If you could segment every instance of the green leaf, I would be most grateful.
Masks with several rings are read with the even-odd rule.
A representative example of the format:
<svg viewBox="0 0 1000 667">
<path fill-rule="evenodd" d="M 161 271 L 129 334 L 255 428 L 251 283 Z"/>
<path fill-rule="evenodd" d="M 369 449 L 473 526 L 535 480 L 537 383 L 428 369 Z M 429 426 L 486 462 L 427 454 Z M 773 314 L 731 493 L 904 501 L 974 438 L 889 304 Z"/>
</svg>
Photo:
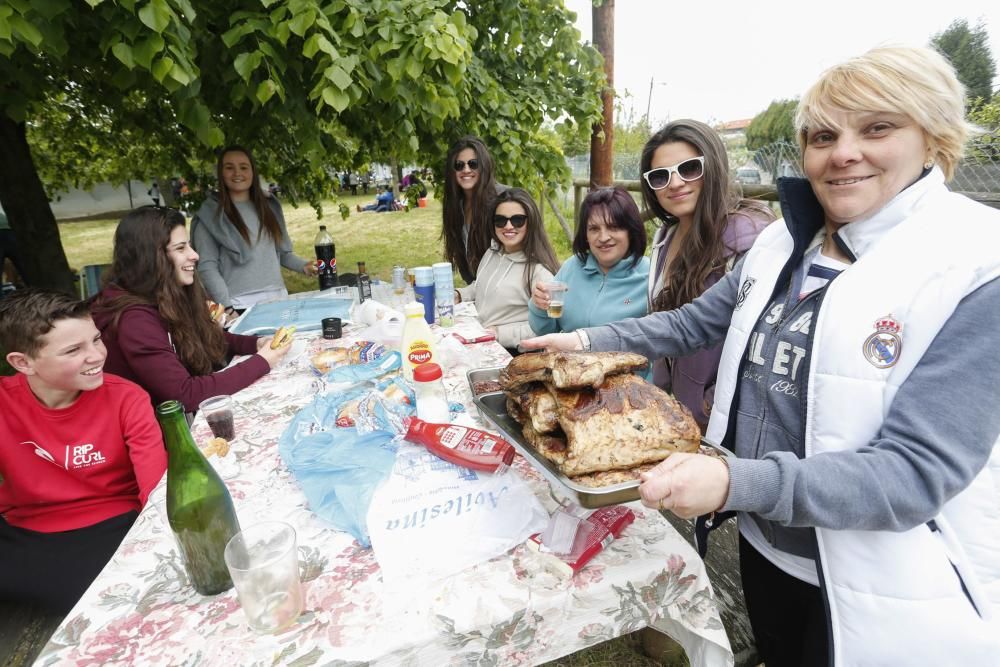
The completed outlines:
<svg viewBox="0 0 1000 667">
<path fill-rule="evenodd" d="M 173 67 L 170 71 L 170 77 L 182 85 L 187 85 L 191 82 L 193 78 L 190 73 L 183 67 L 179 63 L 175 63 Z"/>
<path fill-rule="evenodd" d="M 130 70 L 135 66 L 132 47 L 123 42 L 118 42 L 112 46 L 112 52 L 115 57 Z"/>
<path fill-rule="evenodd" d="M 225 32 L 221 37 L 224 44 L 227 48 L 231 48 L 240 41 L 242 37 L 254 31 L 253 26 L 248 22 L 243 22 L 238 25 Z"/>
<path fill-rule="evenodd" d="M 344 72 L 342 68 L 337 65 L 332 65 L 326 69 L 324 74 L 326 78 L 336 85 L 339 89 L 344 90 L 350 86 L 352 82 L 351 78 L 348 74 Z"/>
<path fill-rule="evenodd" d="M 259 50 L 249 53 L 244 53 L 237 56 L 234 62 L 234 67 L 243 80 L 248 82 L 253 72 L 261 64 L 262 54 Z"/>
<path fill-rule="evenodd" d="M 138 15 L 141 22 L 155 32 L 160 33 L 168 27 L 171 17 L 171 12 L 169 7 L 164 0 L 150 0 L 149 3 L 139 10 Z"/>
<path fill-rule="evenodd" d="M 154 33 L 147 39 L 140 42 L 133 47 L 133 57 L 138 64 L 147 69 L 150 68 L 153 57 L 163 50 L 165 44 L 163 38 L 159 35 Z"/>
<path fill-rule="evenodd" d="M 348 95 L 339 89 L 329 86 L 323 88 L 322 96 L 324 101 L 338 112 L 342 112 L 349 105 L 350 99 Z"/>
<path fill-rule="evenodd" d="M 308 29 L 314 24 L 316 17 L 316 13 L 312 8 L 295 16 L 288 24 L 289 29 L 298 36 L 303 37 Z"/>
<path fill-rule="evenodd" d="M 407 73 L 411 78 L 416 79 L 420 78 L 420 77 L 423 72 L 423 63 L 419 60 L 415 58 L 412 58 L 407 61 L 406 69 Z"/>
<path fill-rule="evenodd" d="M 33 25 L 20 16 L 14 15 L 8 19 L 10 25 L 14 32 L 24 40 L 30 43 L 37 48 L 41 44 L 43 40 L 41 32 Z"/>
<path fill-rule="evenodd" d="M 320 33 L 314 33 L 303 43 L 303 54 L 308 58 L 313 58 L 320 48 L 318 44 L 320 36 Z"/>
<path fill-rule="evenodd" d="M 154 77 L 157 81 L 162 82 L 167 75 L 172 69 L 174 65 L 174 60 L 169 57 L 161 57 L 152 66 L 151 71 Z"/>
<path fill-rule="evenodd" d="M 197 17 L 197 13 L 189 0 L 174 0 L 181 9 L 189 23 L 193 23 Z"/>
<path fill-rule="evenodd" d="M 266 79 L 259 84 L 256 91 L 256 97 L 261 104 L 266 103 L 276 92 L 277 88 L 276 84 L 270 79 Z"/>
</svg>

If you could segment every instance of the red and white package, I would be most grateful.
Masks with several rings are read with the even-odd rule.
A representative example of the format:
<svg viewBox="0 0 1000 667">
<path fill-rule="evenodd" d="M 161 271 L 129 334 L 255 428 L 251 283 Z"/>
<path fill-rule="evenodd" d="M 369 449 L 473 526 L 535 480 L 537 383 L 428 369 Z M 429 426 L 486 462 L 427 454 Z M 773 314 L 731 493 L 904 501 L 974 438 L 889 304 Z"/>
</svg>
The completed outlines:
<svg viewBox="0 0 1000 667">
<path fill-rule="evenodd" d="M 527 547 L 538 554 L 546 569 L 560 576 L 571 577 L 578 572 L 595 556 L 603 550 L 615 539 L 620 536 L 624 529 L 635 520 L 635 516 L 631 509 L 618 505 L 598 509 L 581 522 L 572 552 L 566 555 L 558 555 L 547 548 L 542 541 L 541 534 L 533 534 L 526 543 Z"/>
</svg>

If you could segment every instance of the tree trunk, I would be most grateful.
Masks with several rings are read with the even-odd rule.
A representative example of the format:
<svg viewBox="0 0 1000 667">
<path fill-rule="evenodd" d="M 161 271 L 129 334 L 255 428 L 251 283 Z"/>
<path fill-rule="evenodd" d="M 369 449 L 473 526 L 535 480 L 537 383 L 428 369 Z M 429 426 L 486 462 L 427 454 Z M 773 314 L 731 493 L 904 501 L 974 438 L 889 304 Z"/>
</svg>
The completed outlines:
<svg viewBox="0 0 1000 667">
<path fill-rule="evenodd" d="M 11 228 L 16 235 L 26 275 L 22 277 L 28 285 L 51 288 L 74 294 L 74 281 L 62 246 L 58 227 L 41 181 L 34 164 L 26 138 L 26 124 L 13 121 L 7 114 L 0 113 L 0 201 L 8 217 Z"/>
<path fill-rule="evenodd" d="M 590 189 L 611 186 L 613 181 L 612 161 L 614 119 L 613 115 L 614 87 L 614 0 L 605 0 L 600 6 L 594 6 L 592 10 L 593 36 L 594 45 L 604 58 L 604 66 L 607 82 L 601 94 L 603 105 L 603 121 L 594 125 L 591 140 Z"/>
<path fill-rule="evenodd" d="M 400 197 L 400 188 L 399 184 L 402 178 L 401 174 L 401 168 L 396 157 L 394 156 L 390 158 L 390 182 L 389 184 L 395 200 Z"/>
</svg>

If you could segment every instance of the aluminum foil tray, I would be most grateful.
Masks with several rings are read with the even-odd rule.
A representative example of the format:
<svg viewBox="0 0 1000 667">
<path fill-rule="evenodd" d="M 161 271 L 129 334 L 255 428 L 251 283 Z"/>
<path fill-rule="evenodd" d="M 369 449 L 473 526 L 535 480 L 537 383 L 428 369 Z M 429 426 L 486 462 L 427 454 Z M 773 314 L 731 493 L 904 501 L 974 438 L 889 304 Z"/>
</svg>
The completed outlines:
<svg viewBox="0 0 1000 667">
<path fill-rule="evenodd" d="M 507 414 L 506 405 L 506 397 L 501 391 L 475 395 L 474 383 L 482 381 L 496 381 L 502 367 L 470 370 L 467 375 L 474 398 L 474 403 L 483 419 L 497 430 L 526 459 L 547 479 L 557 492 L 584 508 L 591 509 L 639 500 L 638 480 L 631 481 L 604 487 L 591 487 L 578 484 L 561 473 L 556 465 L 544 457 L 527 442 L 522 435 L 520 424 Z"/>
</svg>

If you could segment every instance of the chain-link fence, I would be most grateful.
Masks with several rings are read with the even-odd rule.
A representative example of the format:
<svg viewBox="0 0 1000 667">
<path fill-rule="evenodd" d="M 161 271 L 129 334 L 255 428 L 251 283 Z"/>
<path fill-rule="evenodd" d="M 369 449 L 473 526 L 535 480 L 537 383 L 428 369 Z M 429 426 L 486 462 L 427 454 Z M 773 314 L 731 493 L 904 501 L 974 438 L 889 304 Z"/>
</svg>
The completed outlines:
<svg viewBox="0 0 1000 667">
<path fill-rule="evenodd" d="M 773 184 L 779 176 L 802 176 L 799 145 L 788 142 L 778 142 L 754 151 L 740 150 L 730 153 L 730 167 L 734 178 L 744 184 Z M 950 186 L 954 190 L 963 192 L 1000 193 L 1000 130 L 976 137 L 966 146 L 965 158 L 959 165 Z M 639 180 L 640 154 L 615 154 L 613 158 L 613 175 L 615 180 Z M 574 179 L 589 178 L 589 154 L 566 158 Z"/>
</svg>

